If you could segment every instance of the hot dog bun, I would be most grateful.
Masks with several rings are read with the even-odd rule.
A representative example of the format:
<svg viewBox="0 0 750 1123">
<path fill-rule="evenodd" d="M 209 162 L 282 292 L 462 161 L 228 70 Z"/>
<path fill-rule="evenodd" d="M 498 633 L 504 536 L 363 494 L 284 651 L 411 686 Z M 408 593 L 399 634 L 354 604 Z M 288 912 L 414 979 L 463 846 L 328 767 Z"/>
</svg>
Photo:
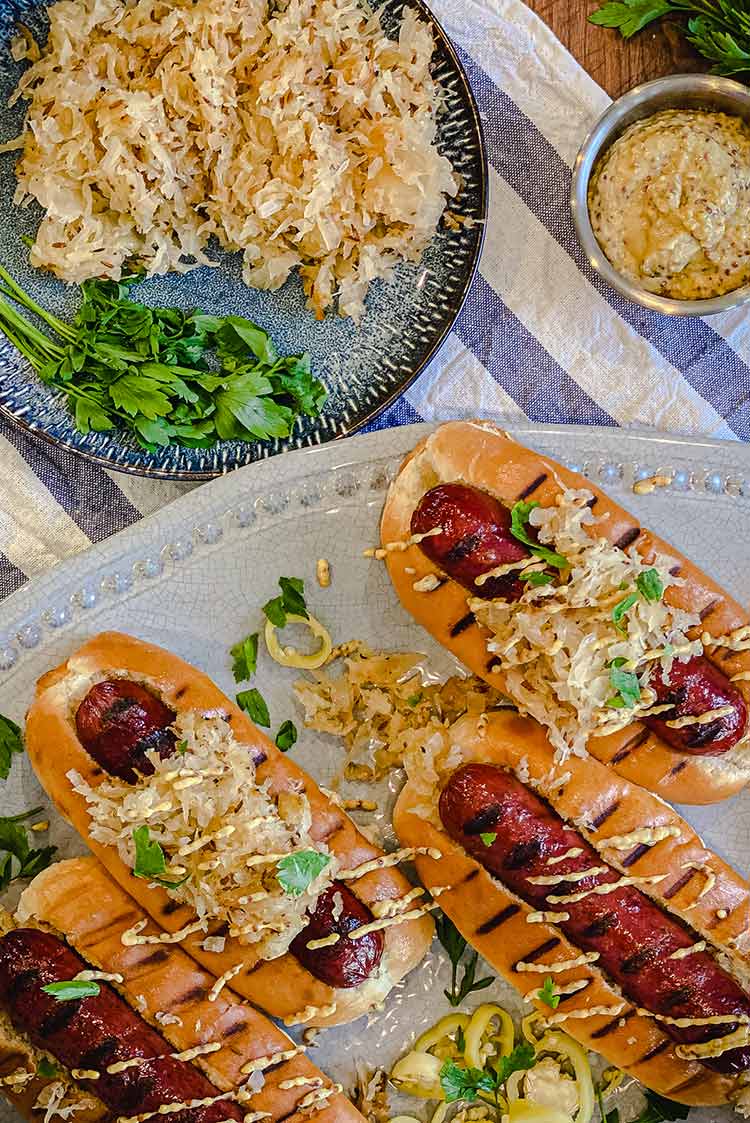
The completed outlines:
<svg viewBox="0 0 750 1123">
<path fill-rule="evenodd" d="M 218 1040 L 226 1043 L 219 1051 L 198 1057 L 193 1061 L 222 1092 L 239 1086 L 248 1079 L 240 1070 L 250 1061 L 294 1048 L 292 1040 L 272 1022 L 224 987 L 212 1001 L 209 995 L 217 980 L 177 946 L 168 944 L 127 947 L 120 942 L 123 932 L 146 915 L 94 858 L 86 856 L 58 863 L 40 873 L 22 894 L 16 916 L 20 924 L 32 923 L 63 934 L 68 944 L 96 969 L 121 975 L 123 980 L 115 988 L 178 1052 Z M 252 1111 L 269 1112 L 271 1122 L 287 1117 L 315 1085 L 305 1084 L 285 1089 L 278 1086 L 294 1078 L 324 1078 L 319 1069 L 301 1052 L 267 1068 L 263 1087 L 253 1096 Z M 362 1117 L 346 1097 L 335 1093 L 314 1116 L 322 1123 L 362 1123 Z M 145 931 L 157 934 L 159 928 L 150 920 Z M 326 1088 L 333 1082 L 324 1077 Z M 84 896 L 88 907 L 80 907 Z"/>
<path fill-rule="evenodd" d="M 548 507 L 565 488 L 585 488 L 595 496 L 596 533 L 614 543 L 631 543 L 645 559 L 655 550 L 674 561 L 685 584 L 668 588 L 665 599 L 670 605 L 700 614 L 702 629 L 717 637 L 749 623 L 750 618 L 736 601 L 674 548 L 647 530 L 589 481 L 548 458 L 522 446 L 493 424 L 484 421 L 448 422 L 420 442 L 404 462 L 386 500 L 381 523 L 382 544 L 409 540 L 411 516 L 421 496 L 438 483 L 460 481 L 491 493 L 509 508 L 521 498 Z M 750 779 L 750 743 L 741 744 L 719 756 L 696 756 L 677 751 L 636 721 L 615 735 L 588 738 L 588 751 L 625 777 L 672 801 L 699 804 L 715 802 L 738 792 Z M 437 568 L 415 544 L 405 550 L 388 552 L 386 564 L 399 599 L 412 616 L 477 675 L 502 691 L 503 669 L 489 671 L 491 661 L 485 644 L 490 634 L 477 623 L 467 608 L 467 590 L 450 578 L 430 592 L 416 591 L 414 585 Z M 706 649 L 705 654 L 727 677 L 750 669 L 750 653 Z M 750 701 L 750 680 L 732 683 Z"/>
<path fill-rule="evenodd" d="M 176 711 L 224 712 L 238 741 L 266 756 L 255 772 L 259 783 L 267 782 L 272 793 L 303 788 L 309 801 L 313 820 L 310 833 L 315 841 L 324 841 L 344 866 L 349 869 L 383 854 L 360 834 L 350 819 L 324 795 L 311 778 L 282 753 L 204 674 L 169 652 L 126 635 L 112 632 L 95 636 L 56 669 L 43 676 L 27 718 L 26 735 L 27 750 L 34 769 L 62 816 L 73 825 L 109 872 L 161 927 L 174 934 L 196 918 L 191 909 L 171 899 L 165 889 L 133 876 L 114 848 L 91 839 L 89 810 L 85 798 L 75 791 L 67 774 L 74 769 L 93 789 L 108 777 L 79 743 L 74 720 L 75 707 L 90 685 L 111 675 L 128 677 L 147 686 Z M 218 977 L 243 959 L 247 967 L 230 982 L 234 990 L 274 1016 L 291 1020 L 307 1007 L 324 1008 L 335 1002 L 335 1012 L 304 1018 L 307 1025 L 329 1025 L 350 1021 L 382 1001 L 393 985 L 419 962 L 429 946 L 434 926 L 428 915 L 386 928 L 383 956 L 377 971 L 363 985 L 335 990 L 312 976 L 291 953 L 270 961 L 259 960 L 252 947 L 228 937 L 222 952 L 207 952 L 201 947 L 205 932 L 186 937 L 183 947 L 203 966 Z M 402 897 L 410 886 L 399 870 L 384 867 L 348 883 L 356 896 L 368 906 L 380 900 Z"/>
<path fill-rule="evenodd" d="M 450 886 L 440 894 L 440 905 L 471 945 L 547 1017 L 553 1013 L 535 997 L 543 976 L 516 972 L 514 964 L 531 959 L 549 939 L 554 947 L 537 956 L 542 963 L 577 959 L 581 951 L 551 924 L 526 921 L 532 909 L 494 878 L 444 831 L 434 811 L 440 787 L 460 764 L 479 761 L 507 767 L 544 797 L 565 821 L 575 825 L 607 862 L 626 875 L 670 875 L 662 882 L 642 890 L 682 919 L 726 957 L 742 985 L 746 986 L 749 959 L 750 885 L 704 845 L 688 824 L 660 799 L 632 785 L 595 760 L 570 759 L 561 766 L 554 765 L 552 750 L 540 726 L 509 711 L 499 711 L 482 720 L 464 717 L 450 729 L 451 767 L 437 782 L 429 764 L 422 776 L 411 775 L 397 802 L 393 822 L 402 845 L 434 846 L 443 854 L 439 861 L 423 855 L 416 859 L 418 872 L 426 887 Z M 699 1062 L 681 1059 L 656 1020 L 629 1007 L 616 1017 L 597 1015 L 560 1020 L 565 1031 L 657 1092 L 690 1105 L 725 1103 L 739 1092 L 736 1080 L 713 1072 Z M 588 978 L 586 990 L 563 998 L 553 1018 L 574 1009 L 613 1008 L 623 997 L 594 965 L 572 967 L 554 976 L 556 985 Z M 635 860 L 623 865 L 626 854 L 606 845 L 606 839 L 644 828 L 675 827 L 681 833 L 638 848 Z"/>
<path fill-rule="evenodd" d="M 88 857 L 57 863 L 38 875 L 21 896 L 17 916 L 20 926 L 39 927 L 60 936 L 95 969 L 123 977 L 121 982 L 111 982 L 128 1004 L 178 1052 L 221 1041 L 222 1048 L 191 1060 L 221 1092 L 240 1087 L 248 1078 L 241 1069 L 250 1061 L 291 1050 L 295 1043 L 267 1018 L 223 988 L 212 1001 L 209 996 L 217 980 L 201 968 L 182 950 L 171 945 L 125 947 L 120 937 L 135 920 L 148 918 L 110 877 L 96 859 Z M 264 1085 L 252 1096 L 252 1111 L 266 1112 L 270 1123 L 280 1119 L 309 1117 L 306 1111 L 297 1116 L 296 1105 L 315 1088 L 333 1088 L 332 1084 L 301 1052 L 264 1067 Z M 5 1015 L 0 1025 L 0 1047 L 5 1064 L 33 1072 L 41 1054 L 14 1029 Z M 336 1091 L 314 1108 L 314 1118 L 322 1123 L 362 1123 L 362 1117 L 347 1098 Z M 54 1080 L 62 1081 L 76 1102 L 89 1101 L 91 1105 L 75 1115 L 89 1123 L 112 1118 L 112 1113 L 79 1085 L 59 1062 Z M 30 1120 L 39 1117 L 31 1111 L 41 1089 L 37 1077 L 18 1094 L 3 1086 L 4 1093 Z M 301 1081 L 290 1088 L 279 1087 L 292 1079 Z M 159 931 L 151 921 L 147 930 Z"/>
</svg>

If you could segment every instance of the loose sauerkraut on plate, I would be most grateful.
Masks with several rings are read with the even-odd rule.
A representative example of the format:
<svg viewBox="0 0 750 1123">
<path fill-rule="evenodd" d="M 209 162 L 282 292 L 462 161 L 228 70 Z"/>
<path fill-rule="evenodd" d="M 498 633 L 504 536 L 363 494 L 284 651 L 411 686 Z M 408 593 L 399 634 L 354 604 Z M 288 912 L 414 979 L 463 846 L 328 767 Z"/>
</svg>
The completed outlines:
<svg viewBox="0 0 750 1123">
<path fill-rule="evenodd" d="M 340 314 L 359 320 L 370 280 L 389 277 L 397 263 L 418 260 L 434 235 L 449 198 L 459 193 L 459 178 L 435 144 L 441 92 L 429 70 L 435 44 L 431 30 L 409 7 L 404 8 L 397 41 L 386 36 L 377 13 L 355 0 L 169 0 L 59 0 L 49 8 L 50 34 L 42 49 L 24 29 L 13 42 L 14 57 L 30 61 L 13 97 L 29 101 L 23 133 L 4 147 L 18 147 L 16 203 L 38 202 L 44 212 L 31 252 L 31 262 L 70 283 L 105 276 L 117 279 L 135 263 L 151 275 L 217 263 L 209 240 L 243 254 L 243 278 L 249 286 L 276 290 L 298 267 L 310 306 L 319 318 L 337 300 Z"/>
</svg>

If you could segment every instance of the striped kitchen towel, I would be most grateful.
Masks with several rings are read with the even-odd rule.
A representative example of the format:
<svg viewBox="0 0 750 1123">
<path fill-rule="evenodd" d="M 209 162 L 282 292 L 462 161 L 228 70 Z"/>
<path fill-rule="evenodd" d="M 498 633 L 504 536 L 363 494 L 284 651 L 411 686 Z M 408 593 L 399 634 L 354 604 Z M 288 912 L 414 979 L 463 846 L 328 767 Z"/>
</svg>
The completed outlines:
<svg viewBox="0 0 750 1123">
<path fill-rule="evenodd" d="M 371 427 L 482 414 L 507 420 L 633 426 L 726 438 L 750 439 L 750 319 L 743 308 L 709 319 L 669 320 L 627 303 L 591 272 L 576 241 L 569 214 L 570 167 L 583 137 L 608 100 L 542 22 L 518 0 L 432 0 L 432 7 L 457 46 L 475 92 L 485 129 L 490 167 L 490 206 L 486 244 L 480 268 L 464 309 L 443 349 L 413 386 Z M 93 466 L 68 453 L 29 438 L 9 423 L 0 422 L 0 596 L 8 595 L 30 577 L 166 504 L 190 486 L 130 478 Z"/>
</svg>

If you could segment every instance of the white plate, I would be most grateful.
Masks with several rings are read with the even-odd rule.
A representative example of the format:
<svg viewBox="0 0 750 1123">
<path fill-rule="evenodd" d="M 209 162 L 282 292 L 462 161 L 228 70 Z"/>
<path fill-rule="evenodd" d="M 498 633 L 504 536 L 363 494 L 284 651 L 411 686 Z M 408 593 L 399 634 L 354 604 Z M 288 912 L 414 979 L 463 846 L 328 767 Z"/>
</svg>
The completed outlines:
<svg viewBox="0 0 750 1123">
<path fill-rule="evenodd" d="M 0 642 L 0 712 L 22 722 L 37 676 L 63 659 L 94 631 L 115 627 L 161 644 L 206 670 L 229 694 L 234 692 L 228 653 L 230 645 L 259 625 L 261 604 L 276 594 L 278 575 L 303 576 L 310 609 L 328 624 L 336 642 L 359 636 L 376 646 L 424 651 L 437 671 L 450 672 L 453 662 L 410 620 L 397 602 L 381 564 L 362 558 L 363 548 L 376 542 L 378 518 L 388 481 L 402 456 L 429 427 L 413 425 L 283 456 L 235 472 L 197 489 L 131 529 L 57 567 L 4 601 Z M 581 470 L 711 573 L 744 604 L 750 600 L 750 449 L 741 445 L 637 434 L 607 429 L 532 426 L 514 430 L 519 439 Z M 349 1027 L 323 1031 L 312 1054 L 316 1062 L 349 1087 L 356 1062 L 389 1065 L 415 1034 L 447 1010 L 441 991 L 450 981 L 446 961 L 438 948 L 391 996 L 384 1011 Z M 744 872 L 750 858 L 750 794 L 712 809 L 689 809 L 686 817 L 704 833 L 709 844 Z M 269 702 L 274 728 L 296 714 L 290 688 L 295 675 L 262 659 L 257 684 Z M 305 732 L 292 755 L 322 783 L 328 783 L 342 761 L 336 743 Z M 13 814 L 45 801 L 26 759 L 17 760 L 2 793 L 3 814 Z M 657 473 L 674 475 L 674 484 L 642 498 L 632 493 L 633 479 Z M 84 850 L 80 840 L 53 815 L 52 838 L 64 856 Z M 395 774 L 377 795 L 385 839 L 389 842 L 388 809 L 400 780 Z M 498 983 L 478 996 L 520 1008 L 507 985 Z M 329 589 L 318 588 L 314 567 L 321 556 L 330 560 L 333 579 Z M 729 1118 L 728 1111 L 712 1109 L 692 1112 L 695 1123 Z M 11 1120 L 15 1114 L 6 1107 L 0 1119 Z M 413 1112 L 415 1102 L 400 1105 Z"/>
</svg>

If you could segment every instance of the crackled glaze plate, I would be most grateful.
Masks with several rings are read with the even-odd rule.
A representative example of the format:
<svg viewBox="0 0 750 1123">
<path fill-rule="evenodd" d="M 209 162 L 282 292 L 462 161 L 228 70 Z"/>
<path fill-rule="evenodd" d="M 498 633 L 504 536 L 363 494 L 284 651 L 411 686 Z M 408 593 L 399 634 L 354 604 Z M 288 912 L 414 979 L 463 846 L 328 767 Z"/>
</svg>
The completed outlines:
<svg viewBox="0 0 750 1123">
<path fill-rule="evenodd" d="M 310 353 L 314 373 L 325 382 L 330 394 L 320 418 L 298 418 L 288 439 L 252 442 L 226 441 L 210 449 L 165 448 L 149 454 L 131 436 L 115 432 L 79 434 L 61 396 L 36 378 L 27 362 L 0 333 L 0 411 L 33 434 L 81 454 L 106 467 L 165 479 L 204 480 L 281 451 L 317 445 L 348 435 L 372 419 L 405 390 L 437 352 L 462 308 L 479 260 L 487 210 L 487 165 L 478 111 L 465 72 L 449 39 L 422 0 L 406 0 L 432 28 L 436 46 L 432 71 L 444 91 L 443 106 L 438 119 L 438 146 L 462 179 L 461 193 L 449 208 L 460 220 L 455 230 L 442 225 L 419 264 L 398 266 L 392 281 L 372 283 L 360 326 L 331 312 L 321 322 L 306 308 L 302 286 L 296 274 L 276 293 L 250 289 L 242 282 L 240 254 L 220 253 L 221 266 L 150 279 L 132 290 L 135 298 L 147 304 L 196 308 L 215 314 L 237 314 L 250 318 L 269 332 L 281 354 Z M 33 236 L 42 212 L 36 204 L 22 209 L 13 205 L 16 153 L 0 153 L 0 261 L 35 300 L 65 320 L 71 319 L 78 305 L 77 289 L 30 267 L 24 238 Z M 24 102 L 7 109 L 7 102 L 25 66 L 12 60 L 8 48 L 17 20 L 22 20 L 42 43 L 46 37 L 45 4 L 35 0 L 0 0 L 0 143 L 17 136 L 23 124 Z M 380 12 L 388 35 L 397 36 L 404 0 L 386 0 Z"/>
<path fill-rule="evenodd" d="M 0 711 L 22 723 L 37 678 L 95 632 L 107 628 L 121 629 L 165 646 L 204 669 L 227 692 L 234 693 L 229 646 L 259 626 L 261 605 L 276 593 L 279 574 L 302 576 L 311 610 L 329 626 L 335 643 L 358 637 L 377 647 L 421 651 L 429 669 L 443 675 L 457 669 L 450 656 L 415 625 L 398 603 L 381 563 L 363 558 L 363 549 L 377 541 L 378 521 L 387 486 L 402 457 L 430 427 L 413 426 L 379 432 L 245 468 L 195 490 L 143 522 L 55 568 L 4 601 L 0 632 Z M 750 600 L 750 446 L 642 435 L 612 429 L 531 427 L 513 430 L 518 439 L 582 472 L 702 566 L 744 604 Z M 317 1063 L 349 1088 L 358 1062 L 389 1066 L 419 1032 L 447 1012 L 442 990 L 449 984 L 450 967 L 438 946 L 390 996 L 383 1011 L 345 1027 L 322 1031 L 312 1055 Z M 750 866 L 750 794 L 745 793 L 717 807 L 682 809 L 712 847 L 745 874 Z M 257 683 L 269 704 L 273 729 L 289 717 L 302 724 L 290 690 L 296 674 L 261 657 Z M 343 760 L 334 740 L 302 730 L 291 755 L 325 786 L 333 780 Z M 394 845 L 389 813 L 402 778 L 396 772 L 379 786 L 343 785 L 342 795 L 377 800 L 377 813 L 353 815 L 363 824 L 375 825 L 385 845 Z M 26 759 L 20 758 L 2 788 L 3 813 L 10 814 L 47 802 Z M 85 849 L 79 838 L 50 810 L 51 837 L 63 857 Z M 505 983 L 497 982 L 476 1001 L 498 1001 L 520 1014 L 520 1001 Z M 645 497 L 632 493 L 634 480 L 656 474 L 673 476 L 672 484 Z M 695 1123 L 729 1123 L 730 1111 L 709 1108 L 690 1113 Z M 323 556 L 331 563 L 332 584 L 322 590 L 315 581 L 316 561 Z M 633 1118 L 636 1091 L 621 1105 L 621 1118 Z M 413 1113 L 418 1103 L 404 1099 L 393 1108 Z M 6 1107 L 2 1122 L 16 1118 Z"/>
</svg>

